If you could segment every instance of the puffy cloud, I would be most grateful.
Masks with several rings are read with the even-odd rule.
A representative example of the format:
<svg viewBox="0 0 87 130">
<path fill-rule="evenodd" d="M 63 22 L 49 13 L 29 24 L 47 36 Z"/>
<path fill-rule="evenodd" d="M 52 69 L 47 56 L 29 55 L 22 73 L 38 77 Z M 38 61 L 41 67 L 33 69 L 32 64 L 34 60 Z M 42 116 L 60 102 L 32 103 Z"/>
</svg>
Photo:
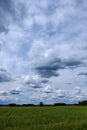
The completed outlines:
<svg viewBox="0 0 87 130">
<path fill-rule="evenodd" d="M 42 87 L 41 83 L 45 82 L 45 78 L 43 81 L 38 75 L 26 75 L 28 76 L 23 76 L 22 78 L 25 84 L 30 87 L 33 88 L 41 88 Z"/>
<path fill-rule="evenodd" d="M 37 75 L 26 75 L 28 76 L 24 76 L 22 77 L 25 83 L 28 84 L 33 83 L 37 83 L 37 84 L 41 82 L 40 79 L 41 78 Z"/>
<path fill-rule="evenodd" d="M 21 87 L 16 87 L 18 88 L 14 88 L 9 92 L 14 95 L 16 94 L 19 94 L 23 91 L 19 88 Z"/>
<path fill-rule="evenodd" d="M 51 86 L 47 85 L 48 86 L 44 87 L 43 92 L 48 93 L 52 93 L 52 89 Z"/>
<path fill-rule="evenodd" d="M 56 95 L 61 98 L 64 98 L 65 96 L 65 91 L 60 89 L 56 90 Z"/>
</svg>

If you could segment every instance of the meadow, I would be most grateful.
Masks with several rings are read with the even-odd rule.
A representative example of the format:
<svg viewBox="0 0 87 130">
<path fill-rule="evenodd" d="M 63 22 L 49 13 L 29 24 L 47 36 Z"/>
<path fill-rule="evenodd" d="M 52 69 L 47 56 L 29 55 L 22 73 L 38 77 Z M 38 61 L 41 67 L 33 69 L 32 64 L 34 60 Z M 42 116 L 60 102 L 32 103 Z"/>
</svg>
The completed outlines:
<svg viewBox="0 0 87 130">
<path fill-rule="evenodd" d="M 59 106 L 53 107 L 55 106 L 43 107 L 38 106 L 36 107 L 0 107 L 0 130 L 87 130 L 87 107 L 85 106 Z"/>
</svg>

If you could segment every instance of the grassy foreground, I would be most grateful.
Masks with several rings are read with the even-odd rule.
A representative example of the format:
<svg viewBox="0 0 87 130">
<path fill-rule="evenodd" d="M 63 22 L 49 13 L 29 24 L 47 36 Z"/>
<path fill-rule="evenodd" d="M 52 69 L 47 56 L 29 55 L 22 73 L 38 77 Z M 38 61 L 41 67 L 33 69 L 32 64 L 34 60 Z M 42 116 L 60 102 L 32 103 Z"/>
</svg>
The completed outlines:
<svg viewBox="0 0 87 130">
<path fill-rule="evenodd" d="M 50 106 L 52 107 L 0 107 L 0 130 L 87 130 L 87 107 L 73 106 L 58 107 L 54 107 Z"/>
</svg>

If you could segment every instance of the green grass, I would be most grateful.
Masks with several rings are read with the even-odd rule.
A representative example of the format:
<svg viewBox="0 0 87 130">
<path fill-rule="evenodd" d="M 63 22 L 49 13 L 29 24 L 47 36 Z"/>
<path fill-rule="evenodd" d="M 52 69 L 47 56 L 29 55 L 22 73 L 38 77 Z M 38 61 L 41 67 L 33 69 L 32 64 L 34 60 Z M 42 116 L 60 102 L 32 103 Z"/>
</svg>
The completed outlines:
<svg viewBox="0 0 87 130">
<path fill-rule="evenodd" d="M 0 107 L 0 130 L 87 130 L 87 107 L 73 106 L 58 107 L 54 107 L 50 106 L 52 107 Z"/>
</svg>

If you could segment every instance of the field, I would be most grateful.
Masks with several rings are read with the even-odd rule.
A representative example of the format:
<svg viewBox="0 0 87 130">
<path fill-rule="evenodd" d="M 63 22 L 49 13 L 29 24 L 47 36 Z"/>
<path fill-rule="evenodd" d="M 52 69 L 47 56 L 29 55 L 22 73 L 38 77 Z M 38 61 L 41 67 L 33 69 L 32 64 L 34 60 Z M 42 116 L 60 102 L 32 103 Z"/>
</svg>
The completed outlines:
<svg viewBox="0 0 87 130">
<path fill-rule="evenodd" d="M 0 107 L 0 130 L 87 130 L 87 107 L 73 106 L 55 107 L 51 106 L 52 107 Z"/>
</svg>

